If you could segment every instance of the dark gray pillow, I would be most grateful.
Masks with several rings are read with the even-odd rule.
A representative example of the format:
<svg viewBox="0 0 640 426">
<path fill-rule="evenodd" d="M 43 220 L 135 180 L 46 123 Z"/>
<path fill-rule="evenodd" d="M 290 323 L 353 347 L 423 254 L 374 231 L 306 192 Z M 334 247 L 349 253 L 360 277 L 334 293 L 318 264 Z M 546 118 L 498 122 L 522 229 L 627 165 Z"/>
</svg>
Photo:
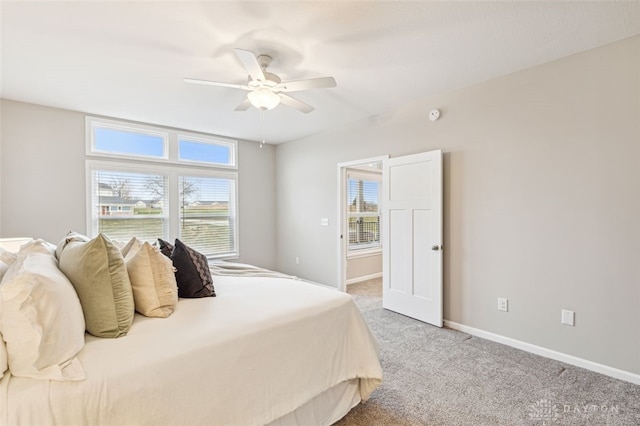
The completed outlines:
<svg viewBox="0 0 640 426">
<path fill-rule="evenodd" d="M 200 253 L 176 239 L 170 257 L 176 270 L 175 274 L 178 287 L 178 296 L 184 298 L 216 297 L 211 274 L 206 256 Z"/>
<path fill-rule="evenodd" d="M 173 250 L 174 246 L 168 242 L 158 238 L 158 246 L 161 253 L 170 258 Z"/>
</svg>

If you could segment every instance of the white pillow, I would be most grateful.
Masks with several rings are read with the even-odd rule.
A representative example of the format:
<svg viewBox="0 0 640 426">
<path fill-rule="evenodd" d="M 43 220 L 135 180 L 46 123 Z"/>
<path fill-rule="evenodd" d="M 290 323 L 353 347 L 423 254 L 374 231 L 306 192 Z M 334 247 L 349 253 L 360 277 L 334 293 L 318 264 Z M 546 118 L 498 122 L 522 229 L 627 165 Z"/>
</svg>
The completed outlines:
<svg viewBox="0 0 640 426">
<path fill-rule="evenodd" d="M 0 282 L 7 271 L 10 265 L 1 260 L 0 261 Z"/>
<path fill-rule="evenodd" d="M 28 250 L 19 253 L 18 258 L 8 270 L 0 285 L 0 331 L 6 343 L 9 369 L 14 376 L 63 381 L 85 379 L 84 369 L 75 355 L 84 347 L 85 327 L 83 314 L 79 299 L 71 283 L 58 268 L 52 254 Z"/>
<path fill-rule="evenodd" d="M 6 346 L 1 333 L 0 334 L 0 379 L 3 377 L 4 373 L 7 369 L 8 367 L 8 363 Z"/>
<path fill-rule="evenodd" d="M 136 311 L 148 317 L 160 317 L 164 318 L 170 316 L 176 308 L 178 300 L 178 290 L 172 261 L 164 255 L 158 249 L 147 242 L 143 242 L 134 237 L 123 249 L 126 254 L 125 261 L 131 284 Z"/>
<path fill-rule="evenodd" d="M 14 263 L 17 257 L 15 253 L 10 252 L 0 247 L 0 282 L 12 263 Z M 0 378 L 2 378 L 4 374 L 8 367 L 7 360 L 7 355 L 6 346 L 1 333 L 0 334 Z"/>
<path fill-rule="evenodd" d="M 0 247 L 0 261 L 2 261 L 9 265 L 15 261 L 17 257 L 17 253 L 11 252 L 5 249 Z"/>
<path fill-rule="evenodd" d="M 56 245 L 53 244 L 41 239 L 36 239 L 28 242 L 22 245 L 17 255 L 19 256 L 24 254 L 28 252 L 35 252 L 39 253 L 55 255 Z"/>
<path fill-rule="evenodd" d="M 32 238 L 25 237 L 23 238 L 0 238 L 0 248 L 13 253 L 17 253 L 22 245 L 32 241 Z"/>
</svg>

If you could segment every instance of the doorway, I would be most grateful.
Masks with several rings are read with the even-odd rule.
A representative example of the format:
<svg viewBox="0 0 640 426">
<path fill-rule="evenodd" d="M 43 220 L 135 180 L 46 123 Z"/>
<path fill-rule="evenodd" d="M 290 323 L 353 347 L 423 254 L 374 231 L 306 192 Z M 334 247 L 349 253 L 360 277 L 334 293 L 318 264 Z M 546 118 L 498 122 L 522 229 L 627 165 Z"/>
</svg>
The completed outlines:
<svg viewBox="0 0 640 426">
<path fill-rule="evenodd" d="M 390 159 L 386 156 L 338 164 L 338 245 L 338 289 L 346 291 L 349 262 L 358 251 L 349 249 L 355 244 L 369 243 L 366 232 L 372 233 L 371 224 L 363 225 L 372 219 L 358 221 L 370 215 L 367 211 L 367 198 L 364 194 L 364 184 L 357 185 L 359 171 L 382 162 L 381 188 L 382 196 L 378 198 L 378 216 L 379 246 L 382 250 L 383 308 L 441 327 L 443 320 L 442 231 L 443 227 L 442 206 L 442 150 L 437 150 Z M 353 194 L 349 192 L 350 185 L 355 185 Z M 349 179 L 349 172 L 354 173 L 355 179 Z M 364 239 L 359 238 L 364 231 Z"/>
<path fill-rule="evenodd" d="M 380 199 L 382 192 L 382 163 L 389 156 L 381 156 L 338 164 L 338 233 L 340 237 L 338 241 L 338 287 L 341 291 L 345 291 L 348 284 L 382 278 L 381 212 Z"/>
</svg>

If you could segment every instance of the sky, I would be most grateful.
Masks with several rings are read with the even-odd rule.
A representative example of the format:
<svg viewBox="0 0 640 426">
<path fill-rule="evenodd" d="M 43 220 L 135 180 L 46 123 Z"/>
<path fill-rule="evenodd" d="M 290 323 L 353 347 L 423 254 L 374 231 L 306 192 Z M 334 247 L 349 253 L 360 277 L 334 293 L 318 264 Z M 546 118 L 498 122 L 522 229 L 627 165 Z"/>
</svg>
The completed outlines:
<svg viewBox="0 0 640 426">
<path fill-rule="evenodd" d="M 117 129 L 95 126 L 94 131 L 94 144 L 97 151 L 120 154 L 124 154 L 158 158 L 166 158 L 164 154 L 165 146 L 163 137 L 159 135 L 144 134 Z M 181 138 L 179 142 L 179 158 L 183 160 L 223 164 L 229 164 L 229 148 L 222 145 L 217 145 Z"/>
</svg>

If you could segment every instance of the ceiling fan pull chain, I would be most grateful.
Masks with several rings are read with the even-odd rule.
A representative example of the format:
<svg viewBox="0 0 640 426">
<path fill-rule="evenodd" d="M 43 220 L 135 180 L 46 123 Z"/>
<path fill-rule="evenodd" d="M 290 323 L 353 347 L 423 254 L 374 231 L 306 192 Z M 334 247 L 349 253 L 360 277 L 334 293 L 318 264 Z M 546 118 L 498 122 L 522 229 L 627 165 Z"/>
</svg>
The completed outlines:
<svg viewBox="0 0 640 426">
<path fill-rule="evenodd" d="M 264 127 L 263 123 L 264 119 L 263 114 L 264 116 L 264 110 L 260 109 L 259 112 L 259 118 L 260 136 L 261 142 L 259 146 L 262 149 L 265 142 L 264 137 Z"/>
</svg>

